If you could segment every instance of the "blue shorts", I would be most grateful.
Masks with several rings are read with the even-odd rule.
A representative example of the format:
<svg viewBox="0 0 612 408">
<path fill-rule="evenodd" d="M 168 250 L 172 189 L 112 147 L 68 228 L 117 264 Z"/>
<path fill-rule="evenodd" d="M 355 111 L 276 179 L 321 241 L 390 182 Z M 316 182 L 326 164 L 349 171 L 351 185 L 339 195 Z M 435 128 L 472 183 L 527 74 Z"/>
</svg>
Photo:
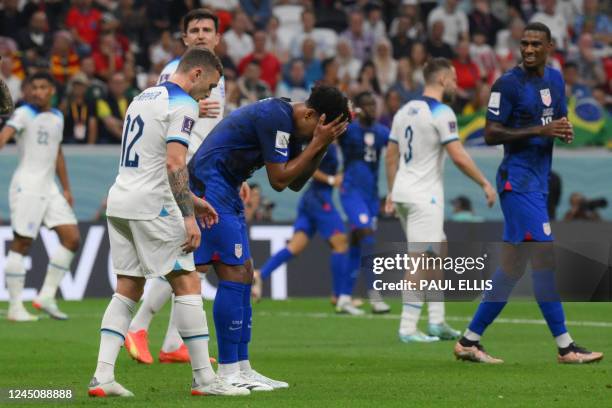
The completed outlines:
<svg viewBox="0 0 612 408">
<path fill-rule="evenodd" d="M 504 242 L 517 243 L 529 241 L 542 242 L 548 242 L 554 240 L 551 230 L 548 214 L 547 203 L 547 194 L 540 192 L 526 192 L 526 193 L 507 191 L 503 191 L 500 195 L 500 202 L 504 217 L 504 233 L 503 238 Z"/>
<path fill-rule="evenodd" d="M 302 231 L 311 238 L 318 232 L 321 236 L 327 240 L 336 234 L 345 232 L 344 223 L 339 213 L 332 202 L 331 197 L 326 194 L 319 194 L 307 191 L 300 201 L 298 208 L 298 214 L 295 222 L 293 226 L 295 231 Z"/>
<path fill-rule="evenodd" d="M 344 211 L 347 216 L 351 229 L 362 229 L 369 228 L 375 231 L 380 204 L 378 197 L 369 197 L 358 191 L 354 190 L 342 190 L 340 194 L 340 198 Z"/>
<path fill-rule="evenodd" d="M 194 260 L 196 265 L 200 265 L 207 264 L 218 261 L 228 265 L 244 265 L 250 258 L 250 253 L 247 224 L 243 214 L 219 213 L 219 222 L 209 229 L 201 228 L 202 237 L 200 246 L 194 253 Z"/>
</svg>

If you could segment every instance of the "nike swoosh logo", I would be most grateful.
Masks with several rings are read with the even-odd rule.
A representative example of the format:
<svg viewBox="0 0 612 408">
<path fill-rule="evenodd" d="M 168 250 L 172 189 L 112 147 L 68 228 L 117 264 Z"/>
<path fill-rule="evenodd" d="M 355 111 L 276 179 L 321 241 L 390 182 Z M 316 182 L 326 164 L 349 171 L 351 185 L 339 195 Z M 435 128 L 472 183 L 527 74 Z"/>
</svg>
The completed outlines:
<svg viewBox="0 0 612 408">
<path fill-rule="evenodd" d="M 496 110 L 489 108 L 488 111 L 497 116 L 500 114 L 500 110 L 498 110 L 500 109 Z"/>
<path fill-rule="evenodd" d="M 239 330 L 242 328 L 240 327 L 231 327 L 230 325 L 229 329 L 230 331 L 234 331 Z"/>
<path fill-rule="evenodd" d="M 288 152 L 284 152 L 277 150 L 275 150 L 277 153 L 281 155 L 286 157 L 288 156 Z"/>
</svg>

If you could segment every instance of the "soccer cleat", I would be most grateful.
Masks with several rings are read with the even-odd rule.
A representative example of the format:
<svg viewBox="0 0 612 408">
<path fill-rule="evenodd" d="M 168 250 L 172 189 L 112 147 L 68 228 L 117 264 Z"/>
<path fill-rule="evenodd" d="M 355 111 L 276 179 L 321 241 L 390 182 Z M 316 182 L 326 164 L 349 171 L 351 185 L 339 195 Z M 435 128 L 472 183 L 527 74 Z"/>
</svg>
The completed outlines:
<svg viewBox="0 0 612 408">
<path fill-rule="evenodd" d="M 381 300 L 382 301 L 371 301 L 371 303 L 372 313 L 377 314 L 382 314 L 389 313 L 391 309 L 391 308 L 388 304 Z"/>
<path fill-rule="evenodd" d="M 153 360 L 148 347 L 148 332 L 144 329 L 136 332 L 128 331 L 126 335 L 125 342 L 125 347 L 131 357 L 135 360 L 141 363 L 146 364 L 152 364 Z"/>
<path fill-rule="evenodd" d="M 16 305 L 10 305 L 7 316 L 7 320 L 15 322 L 31 322 L 39 320 L 38 316 L 30 314 L 25 308 L 22 303 L 20 303 Z"/>
<path fill-rule="evenodd" d="M 44 312 L 48 314 L 52 318 L 58 320 L 68 320 L 68 315 L 63 312 L 59 309 L 55 300 L 51 298 L 46 299 L 36 299 L 32 302 L 32 306 L 36 309 Z"/>
<path fill-rule="evenodd" d="M 402 342 L 407 343 L 430 343 L 435 342 L 440 340 L 440 338 L 436 336 L 431 336 L 424 333 L 418 330 L 413 333 L 408 335 L 404 335 L 400 334 L 399 337 Z"/>
<path fill-rule="evenodd" d="M 272 387 L 263 383 L 251 379 L 246 376 L 241 372 L 238 372 L 234 374 L 229 376 L 219 376 L 220 380 L 230 385 L 241 389 L 245 389 L 249 391 L 271 391 L 274 389 Z"/>
<path fill-rule="evenodd" d="M 165 352 L 162 350 L 159 351 L 158 359 L 160 363 L 190 363 L 190 359 L 189 352 L 187 346 L 183 343 L 177 350 L 170 352 Z"/>
<path fill-rule="evenodd" d="M 445 322 L 439 324 L 430 324 L 428 327 L 428 335 L 433 336 L 439 337 L 440 340 L 453 340 L 459 338 L 461 334 L 461 332 L 454 329 L 449 325 Z"/>
<path fill-rule="evenodd" d="M 241 372 L 241 378 L 260 383 L 264 384 L 271 387 L 273 389 L 289 388 L 289 384 L 285 382 L 281 381 L 274 380 L 263 375 L 259 373 L 252 369 L 247 372 Z"/>
<path fill-rule="evenodd" d="M 481 344 L 477 343 L 471 346 L 463 346 L 460 342 L 456 342 L 454 349 L 454 354 L 457 360 L 469 361 L 474 362 L 480 363 L 495 364 L 499 364 L 503 363 L 503 360 L 493 357 L 486 352 Z"/>
<path fill-rule="evenodd" d="M 259 270 L 254 270 L 253 277 L 253 281 L 251 289 L 251 296 L 253 300 L 253 301 L 258 302 L 261 300 L 263 289 L 263 281 L 261 277 L 261 274 Z"/>
<path fill-rule="evenodd" d="M 603 353 L 599 352 L 593 352 L 589 351 L 584 348 L 577 345 L 576 343 L 572 342 L 569 346 L 563 349 L 559 348 L 559 353 L 557 358 L 559 363 L 566 364 L 586 364 L 594 362 L 600 362 L 603 358 Z"/>
<path fill-rule="evenodd" d="M 237 387 L 225 381 L 222 377 L 216 376 L 215 380 L 211 383 L 201 385 L 197 384 L 195 379 L 193 379 L 191 393 L 192 396 L 243 396 L 250 395 L 250 389 L 242 387 L 244 388 Z"/>
<path fill-rule="evenodd" d="M 88 395 L 91 397 L 133 397 L 134 394 L 115 381 L 112 381 L 104 384 L 100 384 L 95 377 L 91 381 L 88 387 Z"/>
<path fill-rule="evenodd" d="M 338 301 L 336 305 L 336 313 L 346 313 L 352 315 L 364 315 L 365 313 L 364 311 L 354 306 L 350 298 L 344 298 L 341 296 Z"/>
</svg>

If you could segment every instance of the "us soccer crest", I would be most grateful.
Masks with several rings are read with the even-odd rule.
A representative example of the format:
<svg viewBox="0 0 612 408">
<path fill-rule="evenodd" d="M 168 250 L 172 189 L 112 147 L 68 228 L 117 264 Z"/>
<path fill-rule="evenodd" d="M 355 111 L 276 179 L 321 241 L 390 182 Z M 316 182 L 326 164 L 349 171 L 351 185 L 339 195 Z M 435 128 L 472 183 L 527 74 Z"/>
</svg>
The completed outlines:
<svg viewBox="0 0 612 408">
<path fill-rule="evenodd" d="M 551 105 L 552 101 L 552 99 L 550 91 L 547 87 L 546 89 L 541 89 L 540 91 L 541 99 L 544 105 L 548 107 L 549 106 Z"/>
<path fill-rule="evenodd" d="M 235 244 L 235 255 L 237 258 L 241 258 L 243 253 L 242 244 Z"/>
<path fill-rule="evenodd" d="M 364 143 L 368 146 L 373 146 L 375 142 L 375 135 L 372 133 L 366 133 L 364 136 Z"/>
</svg>

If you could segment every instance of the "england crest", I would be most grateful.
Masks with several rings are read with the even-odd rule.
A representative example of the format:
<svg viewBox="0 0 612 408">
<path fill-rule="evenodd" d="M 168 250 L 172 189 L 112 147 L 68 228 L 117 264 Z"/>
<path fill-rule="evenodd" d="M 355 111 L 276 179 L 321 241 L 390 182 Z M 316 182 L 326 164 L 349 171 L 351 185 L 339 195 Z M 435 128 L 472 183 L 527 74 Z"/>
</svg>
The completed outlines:
<svg viewBox="0 0 612 408">
<path fill-rule="evenodd" d="M 240 259 L 242 256 L 243 251 L 242 250 L 242 244 L 235 244 L 235 256 Z"/>
<path fill-rule="evenodd" d="M 552 101 L 552 99 L 550 91 L 547 87 L 546 89 L 541 89 L 540 91 L 541 99 L 544 105 L 548 107 L 549 106 L 551 105 Z"/>
</svg>

